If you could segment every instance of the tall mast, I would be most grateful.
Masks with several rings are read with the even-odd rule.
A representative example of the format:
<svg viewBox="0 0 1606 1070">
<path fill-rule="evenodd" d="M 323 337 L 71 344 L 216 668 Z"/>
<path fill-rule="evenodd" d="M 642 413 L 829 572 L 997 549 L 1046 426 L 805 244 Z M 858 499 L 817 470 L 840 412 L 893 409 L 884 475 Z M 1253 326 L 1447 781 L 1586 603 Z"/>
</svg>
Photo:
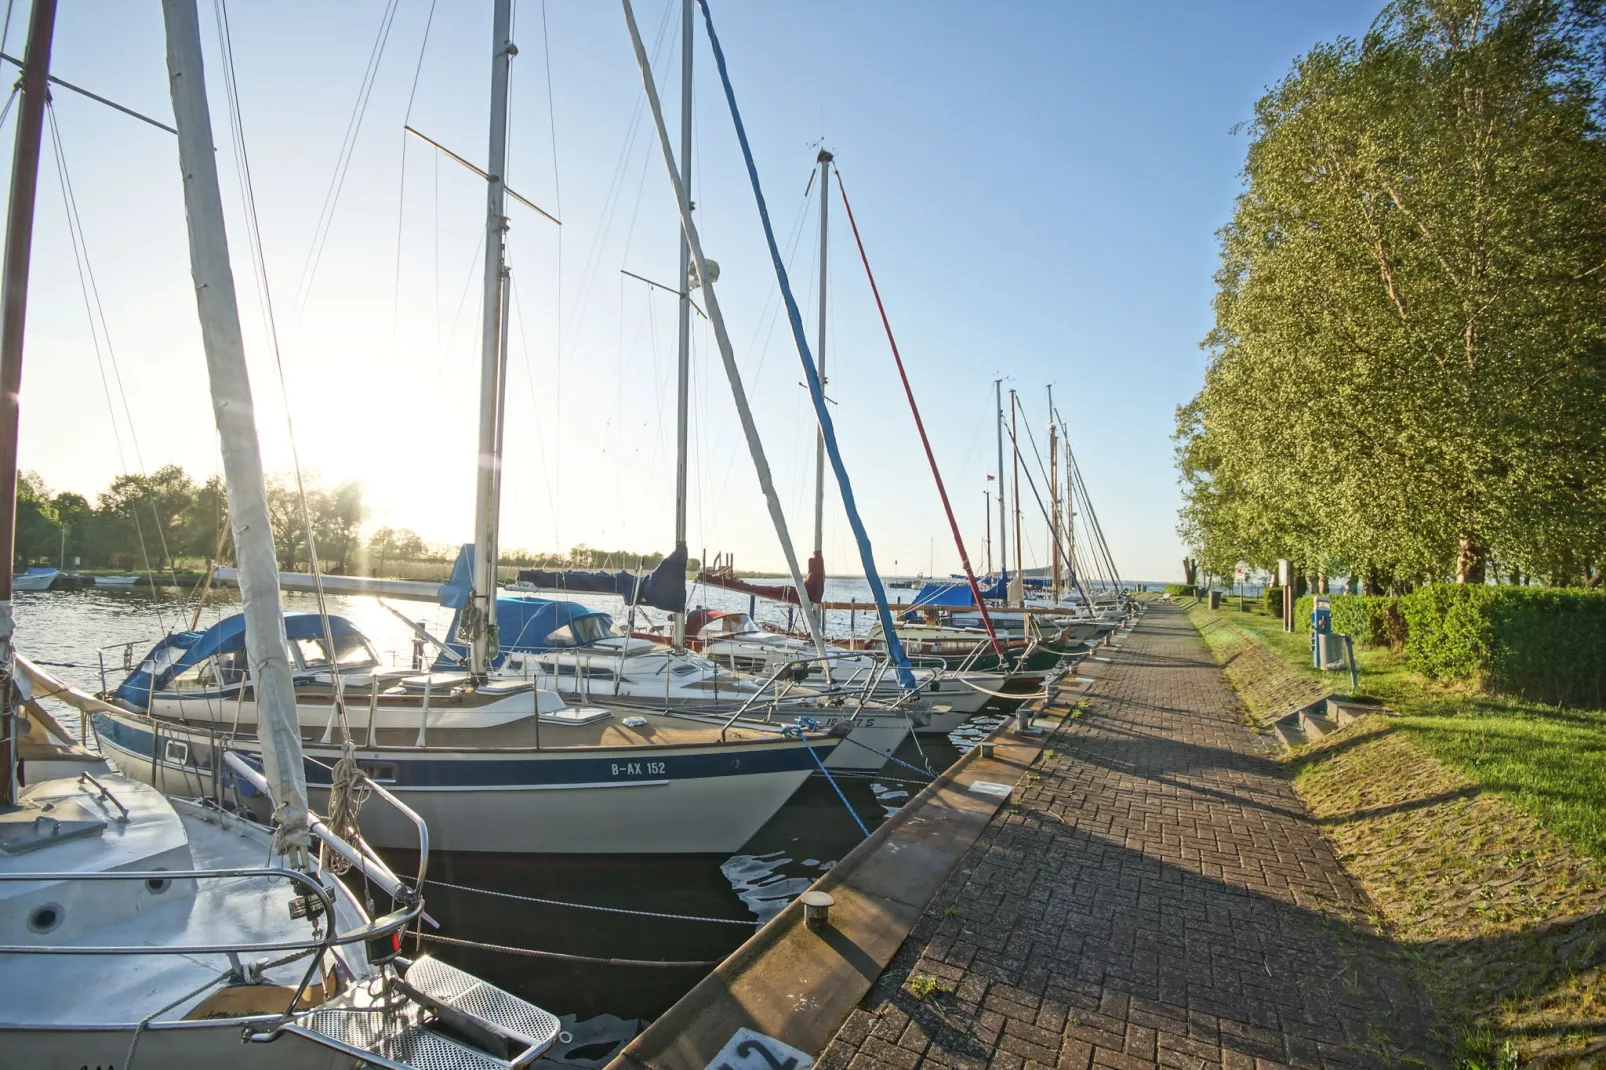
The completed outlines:
<svg viewBox="0 0 1606 1070">
<path fill-rule="evenodd" d="M 1000 492 L 998 498 L 998 546 L 1001 575 L 1008 573 L 1008 548 L 1006 490 L 1004 479 L 1003 416 L 1001 397 L 1001 379 L 995 379 L 995 392 L 997 448 L 997 477 Z"/>
<path fill-rule="evenodd" d="M 1019 492 L 1020 456 L 1018 443 L 1016 418 L 1018 406 L 1016 391 L 1012 389 L 1010 393 L 1011 398 L 1010 417 L 1010 434 L 1012 446 L 1013 473 L 1012 498 L 1014 502 L 1014 547 L 1017 564 L 1017 577 L 1010 587 L 1011 597 L 1019 604 L 1024 604 L 1024 562 L 1022 548 L 1020 500 Z"/>
<path fill-rule="evenodd" d="M 1076 563 L 1075 534 L 1075 497 L 1068 430 L 1062 423 L 1061 443 L 1064 454 L 1066 493 L 1064 501 L 1065 523 L 1065 539 L 1068 568 L 1073 589 L 1081 581 Z"/>
<path fill-rule="evenodd" d="M 817 370 L 823 390 L 827 382 L 825 356 L 827 313 L 827 271 L 829 184 L 829 168 L 834 156 L 822 147 L 818 154 L 820 188 L 819 235 L 819 268 L 818 325 L 816 351 Z M 822 429 L 817 432 L 816 475 L 813 552 L 817 555 L 823 555 L 823 509 L 825 478 L 825 446 L 824 433 Z"/>
<path fill-rule="evenodd" d="M 263 770 L 272 792 L 283 841 L 296 848 L 307 845 L 307 797 L 294 689 L 280 599 L 279 579 L 233 275 L 231 268 L 202 61 L 201 39 L 195 0 L 163 0 L 167 53 L 189 239 L 191 265 L 215 419 L 219 434 L 246 627 L 246 647 L 257 704 Z"/>
<path fill-rule="evenodd" d="M 764 497 L 794 585 L 797 589 L 804 620 L 817 651 L 823 656 L 826 642 L 818 624 L 817 611 L 808 595 L 780 502 L 747 398 L 696 226 L 674 158 L 649 60 L 637 26 L 630 0 L 622 0 L 622 5 L 647 100 L 680 213 L 683 232 L 689 245 L 695 274 L 704 290 L 709 318 L 759 484 Z"/>
<path fill-rule="evenodd" d="M 505 214 L 505 180 L 509 65 L 517 50 L 510 40 L 511 0 L 494 0 L 485 254 L 483 283 L 482 358 L 475 505 L 475 559 L 471 593 L 459 630 L 471 641 L 469 672 L 483 679 L 498 652 L 496 610 L 499 512 L 500 425 L 505 353 L 501 344 L 507 220 Z"/>
<path fill-rule="evenodd" d="M 1050 469 L 1049 474 L 1050 506 L 1050 542 L 1052 549 L 1052 595 L 1056 603 L 1061 599 L 1060 521 L 1058 469 L 1058 443 L 1052 396 L 1052 385 L 1047 387 L 1048 400 Z"/>
<path fill-rule="evenodd" d="M 12 569 L 16 559 L 15 532 L 22 357 L 39 161 L 56 4 L 54 0 L 34 0 L 20 86 L 22 97 L 15 144 L 5 243 L 3 278 L 0 282 L 0 543 L 4 548 L 5 565 L 0 571 L 0 713 L 0 746 L 5 754 L 0 766 L 0 807 L 17 800 L 16 725 L 12 711 L 13 650 Z"/>
<path fill-rule="evenodd" d="M 677 423 L 675 543 L 676 550 L 685 550 L 687 535 L 689 389 L 691 254 L 683 227 L 679 236 L 679 261 Z M 693 0 L 682 0 L 681 140 L 680 145 L 681 197 L 688 198 L 691 182 L 692 134 L 692 88 L 694 45 Z M 674 614 L 673 629 L 673 646 L 678 650 L 685 646 L 685 612 Z M 689 198 L 680 205 L 689 214 L 691 206 Z"/>
</svg>

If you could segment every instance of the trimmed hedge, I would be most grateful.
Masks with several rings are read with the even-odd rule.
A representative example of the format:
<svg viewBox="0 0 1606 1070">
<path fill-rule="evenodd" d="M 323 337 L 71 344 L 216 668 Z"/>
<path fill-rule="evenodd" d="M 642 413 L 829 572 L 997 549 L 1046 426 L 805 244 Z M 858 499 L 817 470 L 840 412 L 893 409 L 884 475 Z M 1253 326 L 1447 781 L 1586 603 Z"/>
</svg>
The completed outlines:
<svg viewBox="0 0 1606 1070">
<path fill-rule="evenodd" d="M 1404 621 L 1400 614 L 1398 598 L 1383 596 L 1333 595 L 1330 599 L 1332 615 L 1332 633 L 1347 634 L 1359 645 L 1371 647 L 1398 646 L 1404 644 Z M 1310 615 L 1314 607 L 1314 596 L 1307 595 L 1297 599 L 1295 609 L 1296 629 L 1301 632 L 1310 631 Z M 1391 613 L 1395 619 L 1391 628 Z"/>
<path fill-rule="evenodd" d="M 1432 584 L 1400 599 L 1408 630 L 1406 649 L 1410 667 L 1430 677 L 1466 681 L 1477 686 L 1547 702 L 1599 706 L 1606 701 L 1606 592 L 1559 588 L 1494 587 Z"/>
<path fill-rule="evenodd" d="M 1262 599 L 1265 612 L 1269 615 L 1281 618 L 1283 608 L 1283 588 L 1279 586 L 1269 586 L 1263 590 Z"/>
<path fill-rule="evenodd" d="M 1196 596 L 1196 589 L 1194 586 L 1185 584 L 1170 584 L 1165 587 L 1165 593 L 1170 595 L 1174 598 L 1181 597 L 1192 597 Z"/>
</svg>

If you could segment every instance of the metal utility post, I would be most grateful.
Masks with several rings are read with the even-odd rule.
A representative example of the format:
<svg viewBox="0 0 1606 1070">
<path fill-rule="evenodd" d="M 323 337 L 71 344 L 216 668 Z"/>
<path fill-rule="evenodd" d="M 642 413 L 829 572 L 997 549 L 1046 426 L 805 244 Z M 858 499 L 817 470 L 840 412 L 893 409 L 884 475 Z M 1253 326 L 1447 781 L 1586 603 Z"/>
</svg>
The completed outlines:
<svg viewBox="0 0 1606 1070">
<path fill-rule="evenodd" d="M 461 625 L 470 642 L 469 673 L 483 680 L 498 653 L 496 617 L 499 510 L 500 412 L 506 356 L 502 344 L 502 298 L 505 269 L 505 239 L 508 223 L 505 213 L 508 78 L 510 62 L 518 50 L 510 40 L 511 0 L 495 0 L 493 15 L 493 45 L 483 300 L 480 410 L 475 503 L 475 557 L 470 600 Z"/>
<path fill-rule="evenodd" d="M 1047 389 L 1049 421 L 1049 442 L 1050 540 L 1052 559 L 1051 573 L 1053 599 L 1057 604 L 1061 597 L 1060 513 L 1057 425 L 1055 421 L 1051 384 Z"/>
<path fill-rule="evenodd" d="M 36 0 L 32 9 L 20 88 L 22 98 L 15 143 L 5 242 L 3 279 L 0 283 L 0 545 L 4 546 L 5 566 L 0 572 L 0 714 L 0 745 L 5 755 L 0 767 L 0 806 L 14 803 L 18 796 L 15 719 L 12 711 L 13 667 L 12 569 L 16 559 L 15 532 L 21 371 L 39 162 L 56 5 L 55 0 Z"/>
<path fill-rule="evenodd" d="M 677 550 L 685 550 L 687 534 L 689 392 L 689 355 L 691 316 L 691 252 L 683 228 L 679 238 L 679 263 L 677 417 L 675 543 Z M 693 19 L 693 0 L 682 0 L 682 53 L 680 157 L 682 208 L 688 215 L 692 207 L 690 200 L 692 141 L 692 81 L 694 48 Z M 677 650 L 685 647 L 685 612 L 673 614 L 673 645 Z"/>
</svg>

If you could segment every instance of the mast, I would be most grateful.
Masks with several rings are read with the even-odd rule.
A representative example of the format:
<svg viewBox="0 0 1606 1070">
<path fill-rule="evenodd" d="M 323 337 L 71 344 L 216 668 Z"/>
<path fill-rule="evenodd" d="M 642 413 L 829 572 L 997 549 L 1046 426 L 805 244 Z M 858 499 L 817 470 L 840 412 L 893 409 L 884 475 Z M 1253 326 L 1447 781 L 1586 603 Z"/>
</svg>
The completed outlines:
<svg viewBox="0 0 1606 1070">
<path fill-rule="evenodd" d="M 820 185 L 821 190 L 819 218 L 819 268 L 818 326 L 816 350 L 817 372 L 823 389 L 827 383 L 825 359 L 827 312 L 827 272 L 829 184 L 829 168 L 834 156 L 822 147 L 818 154 Z M 823 509 L 826 459 L 824 433 L 822 429 L 817 431 L 816 474 L 813 552 L 818 556 L 823 556 Z"/>
<path fill-rule="evenodd" d="M 683 227 L 679 235 L 679 261 L 677 423 L 675 544 L 677 550 L 685 550 L 687 534 L 689 392 L 691 253 Z M 693 0 L 683 0 L 682 6 L 681 167 L 680 197 L 688 198 L 691 182 L 692 135 L 692 85 L 694 46 Z M 673 615 L 673 645 L 675 649 L 685 648 L 685 615 L 683 611 Z M 692 207 L 689 200 L 683 200 L 681 207 L 688 215 Z"/>
<path fill-rule="evenodd" d="M 747 398 L 696 226 L 674 158 L 649 60 L 637 26 L 630 0 L 621 0 L 644 89 L 680 213 L 683 232 L 690 249 L 694 271 L 704 290 L 708 317 L 714 329 L 716 341 L 757 477 L 794 584 L 797 589 L 805 623 L 818 653 L 824 655 L 826 647 L 817 619 L 817 612 L 807 592 L 785 517 Z"/>
<path fill-rule="evenodd" d="M 1054 601 L 1058 603 L 1061 596 L 1060 513 L 1057 427 L 1055 423 L 1051 384 L 1047 388 L 1048 397 L 1050 470 L 1049 475 L 1050 505 L 1050 542 L 1052 549 L 1052 592 Z"/>
<path fill-rule="evenodd" d="M 498 652 L 496 608 L 499 512 L 500 424 L 505 352 L 501 344 L 503 281 L 506 269 L 505 236 L 508 224 L 505 211 L 508 75 L 511 58 L 518 51 L 510 40 L 511 0 L 494 0 L 485 254 L 483 285 L 482 350 L 480 409 L 474 518 L 475 556 L 471 591 L 459 629 L 470 642 L 469 671 L 477 678 L 484 678 Z"/>
<path fill-rule="evenodd" d="M 264 769 L 281 824 L 279 835 L 287 846 L 304 848 L 307 843 L 307 795 L 295 699 L 279 593 L 279 581 L 233 276 L 230 263 L 202 59 L 201 39 L 195 0 L 163 0 L 171 94 L 178 137 L 193 278 L 215 416 L 220 439 L 246 627 L 246 646 L 258 710 L 258 732 Z"/>
<path fill-rule="evenodd" d="M 997 477 L 1000 490 L 998 498 L 998 547 L 1001 576 L 1007 580 L 1008 561 L 1007 511 L 1004 473 L 1003 428 L 1003 412 L 1001 398 L 1001 379 L 995 379 L 995 395 L 996 415 L 995 428 L 997 435 Z"/>
<path fill-rule="evenodd" d="M 1024 561 L 1022 549 L 1020 497 L 1019 492 L 1020 464 L 1016 418 L 1018 406 L 1016 391 L 1012 389 L 1010 393 L 1011 398 L 1010 417 L 1010 434 L 1012 447 L 1013 475 L 1012 498 L 1014 502 L 1014 547 L 1017 564 L 1017 572 L 1009 587 L 1009 595 L 1012 601 L 1019 605 L 1024 605 Z"/>
<path fill-rule="evenodd" d="M 35 0 L 31 13 L 20 88 L 22 97 L 16 136 L 5 241 L 3 279 L 0 283 L 0 543 L 4 548 L 5 566 L 0 572 L 0 714 L 0 747 L 4 752 L 0 807 L 17 802 L 16 722 L 12 711 L 13 667 L 12 570 L 16 560 L 15 531 L 21 379 L 26 310 L 39 162 L 56 5 L 55 0 Z"/>
<path fill-rule="evenodd" d="M 984 541 L 986 557 L 986 570 L 987 574 L 992 574 L 992 552 L 991 519 L 992 511 L 990 490 L 984 490 L 984 510 L 985 532 Z"/>
<path fill-rule="evenodd" d="M 1066 496 L 1064 502 L 1065 510 L 1065 540 L 1067 560 L 1067 567 L 1071 574 L 1071 583 L 1073 587 L 1079 584 L 1080 578 L 1076 562 L 1075 535 L 1075 499 L 1068 428 L 1062 424 L 1061 443 L 1065 458 L 1065 468 Z"/>
</svg>

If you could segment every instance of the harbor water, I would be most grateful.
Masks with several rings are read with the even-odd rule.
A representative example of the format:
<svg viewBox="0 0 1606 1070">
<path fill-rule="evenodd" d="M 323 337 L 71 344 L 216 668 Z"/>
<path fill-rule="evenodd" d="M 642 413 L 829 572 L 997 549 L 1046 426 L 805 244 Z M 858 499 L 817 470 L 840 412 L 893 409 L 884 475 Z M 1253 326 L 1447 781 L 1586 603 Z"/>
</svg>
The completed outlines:
<svg viewBox="0 0 1606 1070">
<path fill-rule="evenodd" d="M 425 942 L 425 949 L 563 1016 L 570 1039 L 548 1055 L 547 1065 L 600 1066 L 642 1028 L 861 840 L 863 835 L 828 780 L 817 774 L 735 856 L 501 855 L 452 853 L 450 843 L 433 843 L 425 898 L 440 935 L 460 940 L 594 959 L 653 960 L 691 965 L 647 966 L 519 955 L 509 951 Z M 19 593 L 16 597 L 18 650 L 76 686 L 95 692 L 115 685 L 164 633 L 191 628 L 196 604 L 192 593 L 172 586 L 158 591 L 96 588 L 70 592 Z M 859 819 L 872 831 L 927 782 L 916 770 L 889 762 L 877 776 L 839 776 L 837 781 Z M 406 665 L 412 655 L 412 634 L 404 622 L 371 597 L 329 596 L 328 612 L 348 618 L 370 638 L 385 663 Z M 986 710 L 952 737 L 912 737 L 895 756 L 915 767 L 942 770 L 1000 715 Z M 452 613 L 432 603 L 388 602 L 443 638 Z M 746 611 L 748 596 L 695 585 L 690 592 L 692 605 Z M 199 615 L 202 628 L 238 610 L 237 591 L 213 591 Z M 827 580 L 826 600 L 869 601 L 870 592 L 862 580 Z M 827 624 L 833 635 L 868 631 L 870 614 L 833 612 Z M 787 607 L 758 601 L 759 620 L 786 625 Z M 312 595 L 285 593 L 286 611 L 316 612 Z M 572 599 L 620 616 L 619 598 L 579 596 Z M 390 857 L 398 873 L 415 873 L 417 858 Z M 77 712 L 56 707 L 65 726 L 77 729 Z M 555 904 L 585 904 L 640 913 L 608 913 Z M 888 592 L 909 600 L 913 591 Z"/>
</svg>

